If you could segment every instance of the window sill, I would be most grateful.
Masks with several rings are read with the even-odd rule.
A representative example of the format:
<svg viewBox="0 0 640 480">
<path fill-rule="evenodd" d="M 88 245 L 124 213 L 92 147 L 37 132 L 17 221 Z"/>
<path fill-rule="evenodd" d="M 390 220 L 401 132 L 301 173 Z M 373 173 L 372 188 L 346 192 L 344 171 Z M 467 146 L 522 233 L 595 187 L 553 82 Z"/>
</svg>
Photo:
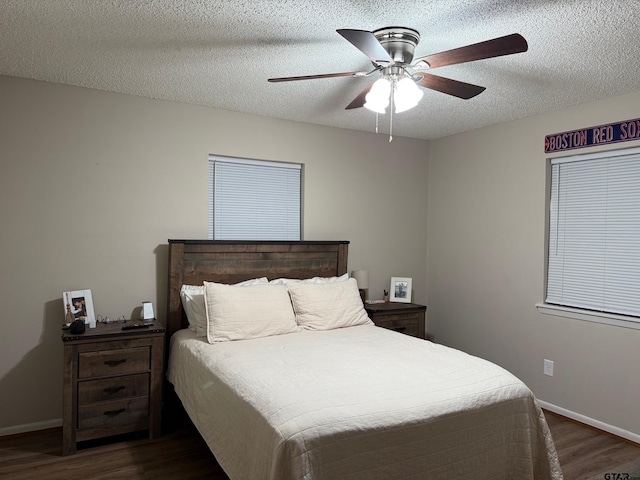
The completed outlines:
<svg viewBox="0 0 640 480">
<path fill-rule="evenodd" d="M 606 313 L 596 312 L 561 306 L 542 303 L 537 303 L 536 307 L 540 313 L 545 314 L 565 317 L 615 326 L 640 330 L 640 319 L 633 317 Z"/>
</svg>

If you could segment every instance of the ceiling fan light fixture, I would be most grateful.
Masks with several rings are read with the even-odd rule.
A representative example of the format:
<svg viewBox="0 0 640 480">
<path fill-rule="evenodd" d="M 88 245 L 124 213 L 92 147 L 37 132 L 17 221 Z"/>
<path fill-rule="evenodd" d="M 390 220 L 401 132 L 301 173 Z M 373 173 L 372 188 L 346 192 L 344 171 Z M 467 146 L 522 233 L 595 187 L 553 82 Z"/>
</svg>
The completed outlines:
<svg viewBox="0 0 640 480">
<path fill-rule="evenodd" d="M 400 113 L 408 110 L 416 106 L 422 98 L 423 94 L 422 90 L 417 86 L 414 80 L 408 77 L 402 77 L 396 84 L 394 90 L 394 96 L 395 112 Z"/>
<path fill-rule="evenodd" d="M 377 113 L 385 113 L 386 108 L 389 104 L 391 89 L 391 82 L 386 78 L 379 78 L 373 85 L 365 97 L 366 103 L 365 101 L 364 107 Z"/>
<path fill-rule="evenodd" d="M 373 65 L 373 70 L 368 71 L 328 73 L 322 74 L 272 78 L 266 79 L 270 82 L 282 82 L 340 77 L 364 77 L 378 71 L 382 78 L 368 85 L 344 109 L 349 110 L 364 107 L 379 114 L 385 114 L 387 106 L 391 103 L 390 127 L 394 111 L 399 114 L 416 106 L 424 95 L 420 87 L 467 100 L 483 92 L 483 87 L 423 72 L 411 73 L 417 70 L 424 70 L 459 64 L 524 52 L 528 51 L 528 44 L 522 35 L 516 33 L 441 52 L 420 57 L 414 59 L 414 53 L 420 39 L 419 31 L 406 27 L 392 26 L 371 31 L 352 29 L 338 29 L 337 33 L 368 57 Z M 378 119 L 376 114 L 376 132 Z"/>
</svg>

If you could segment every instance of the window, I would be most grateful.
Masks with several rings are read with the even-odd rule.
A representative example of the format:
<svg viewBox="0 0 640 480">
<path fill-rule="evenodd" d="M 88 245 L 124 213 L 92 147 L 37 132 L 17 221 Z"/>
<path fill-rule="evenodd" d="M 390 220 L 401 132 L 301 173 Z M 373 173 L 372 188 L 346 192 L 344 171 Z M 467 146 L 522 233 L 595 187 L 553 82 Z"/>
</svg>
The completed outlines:
<svg viewBox="0 0 640 480">
<path fill-rule="evenodd" d="M 219 240 L 288 240 L 297 241 L 301 239 L 301 182 L 302 164 L 297 164 L 243 159 L 215 156 L 209 156 L 210 203 L 209 208 L 209 238 Z"/>
<path fill-rule="evenodd" d="M 640 148 L 560 158 L 551 160 L 551 191 L 549 221 L 547 284 L 546 303 L 566 307 L 597 312 L 613 318 L 623 318 L 628 322 L 640 322 Z"/>
</svg>

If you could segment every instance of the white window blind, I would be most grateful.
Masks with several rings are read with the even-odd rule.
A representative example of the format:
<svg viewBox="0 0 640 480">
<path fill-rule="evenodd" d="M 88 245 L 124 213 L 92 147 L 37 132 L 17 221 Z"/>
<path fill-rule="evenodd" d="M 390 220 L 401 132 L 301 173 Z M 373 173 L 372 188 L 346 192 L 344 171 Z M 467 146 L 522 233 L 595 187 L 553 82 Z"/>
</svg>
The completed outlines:
<svg viewBox="0 0 640 480">
<path fill-rule="evenodd" d="M 209 156 L 210 197 L 209 214 L 209 238 L 220 240 L 288 240 L 297 241 L 301 239 L 301 175 L 302 165 L 298 164 Z"/>
<path fill-rule="evenodd" d="M 548 255 L 547 303 L 602 312 L 640 317 L 640 148 L 551 160 L 551 192 Z"/>
</svg>

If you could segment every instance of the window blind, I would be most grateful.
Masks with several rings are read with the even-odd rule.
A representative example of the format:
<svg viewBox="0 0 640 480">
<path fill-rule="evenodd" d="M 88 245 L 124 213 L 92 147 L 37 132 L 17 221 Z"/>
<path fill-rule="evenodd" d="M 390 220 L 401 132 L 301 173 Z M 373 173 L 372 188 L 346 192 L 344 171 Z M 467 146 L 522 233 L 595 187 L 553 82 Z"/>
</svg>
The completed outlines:
<svg viewBox="0 0 640 480">
<path fill-rule="evenodd" d="M 209 156 L 210 199 L 209 206 L 209 238 L 220 240 L 286 240 L 297 241 L 301 239 L 301 164 L 243 159 L 215 156 Z"/>
<path fill-rule="evenodd" d="M 612 152 L 584 155 L 551 160 L 551 190 L 548 253 L 547 303 L 598 311 L 640 317 L 640 148 Z"/>
</svg>

